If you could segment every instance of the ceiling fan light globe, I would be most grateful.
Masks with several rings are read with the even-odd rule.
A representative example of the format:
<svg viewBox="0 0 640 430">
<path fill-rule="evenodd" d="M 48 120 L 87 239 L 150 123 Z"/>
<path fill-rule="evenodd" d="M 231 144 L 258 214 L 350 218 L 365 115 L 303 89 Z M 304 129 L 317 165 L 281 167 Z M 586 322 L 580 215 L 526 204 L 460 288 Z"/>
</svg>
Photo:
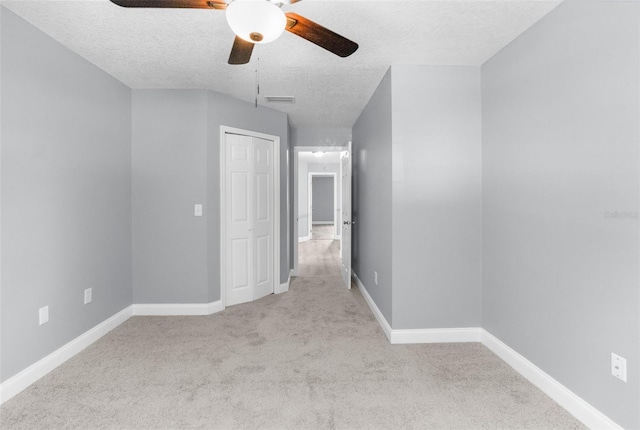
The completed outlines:
<svg viewBox="0 0 640 430">
<path fill-rule="evenodd" d="M 254 43 L 268 43 L 278 38 L 284 31 L 286 24 L 286 17 L 283 11 L 273 3 L 263 0 L 235 0 L 226 8 L 226 18 L 229 25 L 235 34 L 246 41 Z"/>
</svg>

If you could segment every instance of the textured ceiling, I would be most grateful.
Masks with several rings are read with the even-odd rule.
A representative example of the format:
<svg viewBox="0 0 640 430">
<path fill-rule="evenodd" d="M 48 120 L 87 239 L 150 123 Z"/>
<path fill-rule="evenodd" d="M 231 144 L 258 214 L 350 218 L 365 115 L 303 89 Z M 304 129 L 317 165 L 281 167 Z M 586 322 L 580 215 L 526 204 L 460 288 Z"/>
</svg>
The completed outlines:
<svg viewBox="0 0 640 430">
<path fill-rule="evenodd" d="M 258 63 L 261 95 L 295 96 L 295 104 L 269 103 L 260 97 L 259 103 L 288 113 L 293 127 L 351 127 L 361 112 L 386 71 L 391 64 L 460 65 L 480 65 L 558 5 L 560 1 L 483 0 L 471 1 L 343 0 L 339 1 L 307 0 L 282 7 L 286 11 L 294 11 L 357 42 L 360 48 L 349 58 L 340 58 L 288 32 L 272 43 L 255 46 L 251 63 L 239 66 L 228 65 L 227 61 L 234 35 L 227 25 L 224 11 L 193 9 L 128 9 L 117 6 L 106 0 L 67 0 L 63 1 L 3 0 L 3 5 L 132 88 L 210 89 L 231 95 L 242 100 L 253 102 L 255 97 L 256 67 Z"/>
</svg>

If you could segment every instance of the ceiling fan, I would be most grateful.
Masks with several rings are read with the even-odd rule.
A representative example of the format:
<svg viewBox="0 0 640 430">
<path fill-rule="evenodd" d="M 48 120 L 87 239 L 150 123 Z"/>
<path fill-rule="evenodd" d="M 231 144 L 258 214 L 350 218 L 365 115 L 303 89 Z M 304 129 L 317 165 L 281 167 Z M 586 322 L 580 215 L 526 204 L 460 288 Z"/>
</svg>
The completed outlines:
<svg viewBox="0 0 640 430">
<path fill-rule="evenodd" d="M 267 43 L 276 39 L 286 30 L 311 42 L 341 57 L 346 57 L 358 50 L 358 44 L 306 18 L 291 12 L 284 13 L 280 8 L 285 4 L 292 4 L 301 0 L 231 0 L 227 3 L 223 0 L 111 0 L 114 4 L 129 8 L 192 8 L 225 10 L 227 21 L 236 36 L 233 44 L 228 62 L 230 64 L 245 64 L 249 62 L 255 44 Z"/>
</svg>

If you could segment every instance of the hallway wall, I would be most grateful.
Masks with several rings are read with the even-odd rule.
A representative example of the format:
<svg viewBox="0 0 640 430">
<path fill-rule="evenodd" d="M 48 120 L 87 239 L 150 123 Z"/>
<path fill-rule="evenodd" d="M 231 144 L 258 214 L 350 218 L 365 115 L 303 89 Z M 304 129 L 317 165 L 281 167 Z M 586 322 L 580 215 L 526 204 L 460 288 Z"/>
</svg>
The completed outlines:
<svg viewBox="0 0 640 430">
<path fill-rule="evenodd" d="M 312 223 L 319 223 L 323 224 L 328 223 L 335 224 L 334 213 L 334 178 L 332 177 L 314 176 L 316 177 L 312 177 Z"/>
<path fill-rule="evenodd" d="M 354 127 L 353 137 L 354 157 L 354 216 L 357 220 L 353 237 L 354 256 L 353 269 L 393 330 L 478 327 L 481 323 L 481 154 L 480 69 L 475 67 L 410 66 L 392 66 L 387 73 Z"/>
<path fill-rule="evenodd" d="M 393 69 L 390 67 L 365 108 L 353 127 L 353 190 L 352 219 L 357 221 L 352 230 L 352 268 L 362 282 L 387 321 L 391 324 L 393 313 L 392 301 L 392 174 L 392 89 Z M 378 272 L 378 283 L 374 282 L 374 272 Z"/>
</svg>

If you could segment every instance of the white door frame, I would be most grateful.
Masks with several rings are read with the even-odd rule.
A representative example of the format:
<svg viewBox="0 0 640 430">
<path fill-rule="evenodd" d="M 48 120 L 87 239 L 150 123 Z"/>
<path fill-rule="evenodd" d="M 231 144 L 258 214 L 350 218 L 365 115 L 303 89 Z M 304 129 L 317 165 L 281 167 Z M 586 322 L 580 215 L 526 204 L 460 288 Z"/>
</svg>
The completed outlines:
<svg viewBox="0 0 640 430">
<path fill-rule="evenodd" d="M 298 240 L 299 236 L 298 217 L 298 188 L 299 175 L 298 171 L 299 161 L 299 152 L 312 152 L 316 151 L 327 152 L 338 152 L 349 151 L 348 146 L 295 146 L 293 150 L 293 165 L 294 169 L 293 176 L 293 199 L 292 203 L 293 209 L 293 230 L 294 240 L 292 240 L 293 246 L 293 262 L 292 276 L 297 276 L 298 272 Z"/>
<path fill-rule="evenodd" d="M 308 206 L 307 208 L 309 216 L 308 229 L 308 235 L 311 239 L 311 231 L 313 222 L 312 215 L 312 180 L 314 176 L 325 177 L 333 177 L 334 190 L 333 195 L 334 205 L 333 215 L 334 231 L 334 239 L 336 235 L 336 224 L 338 220 L 338 214 L 336 214 L 336 209 L 338 206 L 338 200 L 337 198 L 340 191 L 337 187 L 337 172 L 308 172 L 308 195 L 307 202 Z"/>
<path fill-rule="evenodd" d="M 236 134 L 260 138 L 273 141 L 274 145 L 273 152 L 274 156 L 273 171 L 273 202 L 274 206 L 273 211 L 274 228 L 273 253 L 274 293 L 280 293 L 280 191 L 280 137 L 243 129 L 236 128 L 225 126 L 220 126 L 220 168 L 220 296 L 223 310 L 226 306 L 226 287 L 225 283 L 226 267 L 226 209 L 225 205 L 226 181 L 226 143 L 225 134 Z"/>
<path fill-rule="evenodd" d="M 341 226 L 342 231 L 341 238 L 341 252 L 340 256 L 342 269 L 341 274 L 346 288 L 351 290 L 352 280 L 352 257 L 353 243 L 352 228 L 353 224 L 352 201 L 352 165 L 352 159 L 351 142 L 348 143 L 349 150 L 341 154 L 340 166 L 341 178 Z"/>
</svg>

